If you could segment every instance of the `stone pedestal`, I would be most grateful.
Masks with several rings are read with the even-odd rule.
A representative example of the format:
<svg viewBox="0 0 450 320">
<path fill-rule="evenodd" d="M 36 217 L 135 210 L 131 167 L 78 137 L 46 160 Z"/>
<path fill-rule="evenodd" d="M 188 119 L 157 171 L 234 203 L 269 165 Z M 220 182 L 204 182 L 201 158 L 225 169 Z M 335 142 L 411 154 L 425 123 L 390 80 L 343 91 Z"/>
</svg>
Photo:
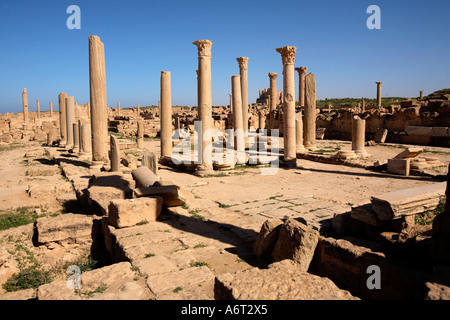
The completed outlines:
<svg viewBox="0 0 450 320">
<path fill-rule="evenodd" d="M 161 93 L 160 91 L 161 97 L 161 114 L 160 118 L 161 124 L 161 158 L 171 158 L 172 152 L 172 122 L 171 89 L 171 73 L 167 71 L 162 71 L 161 74 Z"/>
<path fill-rule="evenodd" d="M 295 75 L 294 64 L 296 51 L 296 47 L 290 46 L 286 46 L 281 48 L 277 48 L 276 51 L 280 53 L 282 57 L 283 69 L 283 118 L 284 154 L 284 164 L 289 167 L 295 167 L 296 159 L 296 143 L 295 120 Z"/>
<path fill-rule="evenodd" d="M 103 163 L 108 162 L 108 118 L 107 105 L 106 82 L 105 60 L 104 45 L 98 36 L 89 36 L 89 59 L 90 93 L 91 124 L 92 144 L 92 155 L 93 165 L 97 167 Z"/>
<path fill-rule="evenodd" d="M 234 108 L 233 112 L 234 120 L 234 143 L 237 156 L 237 160 L 236 164 L 245 164 L 245 134 L 243 128 L 243 120 L 241 102 L 241 85 L 240 76 L 235 75 L 231 77 L 233 103 L 232 104 Z"/>
<path fill-rule="evenodd" d="M 305 104 L 303 121 L 304 135 L 303 133 L 304 143 L 304 147 L 309 150 L 313 151 L 317 149 L 316 144 L 316 120 L 317 116 L 316 105 L 316 83 L 314 74 L 311 73 L 306 76 L 305 83 Z"/>
<path fill-rule="evenodd" d="M 211 55 L 212 41 L 208 40 L 198 40 L 192 43 L 197 46 L 198 50 L 198 102 L 201 124 L 201 148 L 199 148 L 199 161 L 201 158 L 201 163 L 196 168 L 196 172 L 200 175 L 213 173 L 212 152 L 212 126 L 213 122 L 212 115 L 212 102 L 211 79 Z"/>
<path fill-rule="evenodd" d="M 353 115 L 352 126 L 352 149 L 358 156 L 363 157 L 368 157 L 369 155 L 366 150 L 365 147 L 365 125 L 366 121 L 361 119 L 360 117 L 355 115 L 354 117 Z"/>
<path fill-rule="evenodd" d="M 245 134 L 247 135 L 248 129 L 248 122 L 249 118 L 248 109 L 248 64 L 249 58 L 247 57 L 238 57 L 237 60 L 239 64 L 240 74 L 241 88 L 241 92 L 242 98 L 241 96 L 242 109 L 243 129 Z"/>
</svg>

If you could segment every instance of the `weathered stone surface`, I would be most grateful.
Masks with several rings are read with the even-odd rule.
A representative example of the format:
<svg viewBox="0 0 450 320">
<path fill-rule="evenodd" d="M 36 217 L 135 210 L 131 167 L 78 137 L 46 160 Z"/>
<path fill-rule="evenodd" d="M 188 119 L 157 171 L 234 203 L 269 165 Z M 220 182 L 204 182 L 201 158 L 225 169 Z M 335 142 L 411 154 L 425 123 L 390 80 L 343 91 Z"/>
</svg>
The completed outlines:
<svg viewBox="0 0 450 320">
<path fill-rule="evenodd" d="M 255 242 L 253 252 L 258 258 L 263 257 L 270 257 L 276 243 L 278 239 L 280 229 L 283 222 L 281 219 L 272 219 L 264 222 L 261 228 L 261 230 Z"/>
<path fill-rule="evenodd" d="M 387 165 L 387 171 L 390 173 L 397 174 L 405 176 L 409 176 L 410 172 L 410 159 L 389 159 Z"/>
<path fill-rule="evenodd" d="M 70 241 L 76 241 L 82 239 L 88 239 L 91 237 L 93 224 L 93 217 L 79 214 L 62 214 L 55 217 L 46 217 L 38 218 L 36 222 L 37 237 L 37 241 L 39 244 L 43 244 L 51 242 Z"/>
<path fill-rule="evenodd" d="M 319 234 L 318 232 L 303 224 L 292 219 L 287 219 L 281 227 L 279 233 L 278 239 L 272 252 L 272 256 L 275 261 L 280 261 L 286 259 L 291 259 L 299 264 L 299 266 L 303 271 L 307 271 L 314 254 L 318 239 Z"/>
<path fill-rule="evenodd" d="M 425 296 L 425 300 L 450 300 L 450 287 L 436 283 L 427 282 L 426 285 L 429 291 L 426 297 Z"/>
<path fill-rule="evenodd" d="M 163 205 L 168 207 L 181 206 L 186 203 L 186 197 L 180 187 L 175 185 L 169 185 L 165 186 L 155 186 L 138 188 L 134 190 L 136 197 L 161 196 L 164 200 Z"/>
<path fill-rule="evenodd" d="M 10 292 L 0 295 L 0 300 L 27 300 L 34 299 L 35 297 L 35 289 L 25 289 L 27 290 L 23 290 L 12 292 Z"/>
<path fill-rule="evenodd" d="M 59 175 L 61 172 L 58 166 L 32 166 L 27 169 L 27 176 L 46 176 Z"/>
<path fill-rule="evenodd" d="M 437 183 L 430 185 L 391 192 L 377 196 L 371 197 L 372 206 L 377 215 L 380 220 L 389 220 L 404 215 L 411 215 L 429 210 L 435 209 L 439 203 L 440 199 L 445 194 L 446 182 L 442 183 Z"/>
<path fill-rule="evenodd" d="M 370 225 L 375 226 L 379 225 L 380 222 L 375 212 L 372 208 L 372 204 L 371 203 L 367 203 L 359 206 L 356 206 L 352 207 L 350 216 L 354 219 L 358 220 Z"/>
<path fill-rule="evenodd" d="M 37 289 L 37 299 L 40 300 L 147 300 L 154 297 L 145 285 L 144 279 L 139 277 L 137 273 L 132 270 L 132 265 L 128 262 L 121 262 L 98 269 L 82 273 L 81 276 L 81 287 L 79 290 L 69 289 L 66 281 L 57 281 L 41 286 Z"/>
<path fill-rule="evenodd" d="M 388 133 L 388 129 L 378 128 L 375 134 L 374 141 L 377 143 L 384 143 L 386 139 Z"/>
<path fill-rule="evenodd" d="M 120 228 L 129 227 L 145 221 L 147 222 L 154 221 L 157 219 L 161 211 L 163 200 L 161 197 L 156 196 L 154 197 L 149 197 L 134 199 L 112 199 L 109 205 L 108 216 L 109 223 L 114 226 Z"/>
<path fill-rule="evenodd" d="M 409 135 L 415 135 L 426 136 L 430 136 L 431 134 L 431 127 L 413 126 L 405 126 L 405 132 Z"/>
<path fill-rule="evenodd" d="M 142 166 L 133 170 L 131 173 L 133 178 L 136 182 L 136 186 L 137 188 L 146 187 L 152 186 L 157 181 L 161 180 L 161 178 L 150 170 L 147 166 Z"/>
<path fill-rule="evenodd" d="M 395 156 L 394 159 L 413 158 L 415 157 L 423 152 L 423 148 L 420 148 L 417 147 L 413 148 L 408 148 L 404 151 Z"/>
<path fill-rule="evenodd" d="M 302 270 L 302 268 L 291 260 L 287 259 L 282 261 L 271 264 L 268 269 L 261 269 L 255 268 L 231 274 L 229 273 L 216 276 L 214 291 L 215 299 L 219 300 L 223 299 L 228 300 L 357 300 L 349 292 L 338 288 L 332 281 L 326 278 L 310 274 Z"/>
</svg>

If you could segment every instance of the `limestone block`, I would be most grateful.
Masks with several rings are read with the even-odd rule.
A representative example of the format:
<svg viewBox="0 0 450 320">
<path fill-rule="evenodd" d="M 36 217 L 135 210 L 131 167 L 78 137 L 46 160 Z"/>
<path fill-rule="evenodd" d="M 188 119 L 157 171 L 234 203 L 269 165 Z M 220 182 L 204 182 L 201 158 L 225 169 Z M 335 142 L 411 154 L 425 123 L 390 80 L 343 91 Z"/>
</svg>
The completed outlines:
<svg viewBox="0 0 450 320">
<path fill-rule="evenodd" d="M 432 128 L 432 127 L 413 126 L 405 126 L 405 132 L 409 135 L 427 136 L 431 136 Z"/>
<path fill-rule="evenodd" d="M 413 158 L 417 156 L 423 152 L 423 149 L 421 148 L 415 147 L 417 148 L 409 148 L 395 156 L 394 159 Z"/>
<path fill-rule="evenodd" d="M 157 181 L 161 180 L 161 178 L 150 170 L 147 166 L 142 166 L 133 170 L 131 173 L 133 178 L 136 182 L 136 186 L 137 188 L 146 187 L 152 186 Z"/>
<path fill-rule="evenodd" d="M 164 199 L 162 204 L 167 207 L 181 206 L 186 203 L 186 197 L 182 190 L 181 190 L 179 186 L 173 185 L 168 185 L 166 186 L 155 186 L 138 188 L 134 190 L 135 196 L 139 198 L 140 197 L 156 196 L 160 196 Z"/>
<path fill-rule="evenodd" d="M 283 222 L 281 219 L 272 219 L 264 222 L 261 228 L 261 230 L 255 242 L 253 252 L 258 258 L 263 257 L 270 257 L 272 253 L 274 247 L 278 239 L 279 231 Z"/>
<path fill-rule="evenodd" d="M 241 271 L 232 274 L 228 273 L 216 276 L 215 280 L 214 295 L 216 300 L 323 300 L 358 300 L 347 291 L 339 289 L 332 281 L 326 278 L 307 273 L 297 264 L 291 260 L 287 259 L 282 261 L 271 264 L 268 269 L 264 269 L 254 268 L 249 270 Z"/>
<path fill-rule="evenodd" d="M 409 176 L 410 172 L 410 159 L 389 159 L 388 162 L 387 167 L 387 171 L 390 173 L 402 175 L 407 176 Z"/>
<path fill-rule="evenodd" d="M 291 259 L 299 264 L 299 268 L 304 271 L 307 271 L 314 254 L 318 239 L 319 234 L 318 231 L 314 230 L 307 226 L 293 219 L 287 219 L 280 229 L 278 239 L 272 252 L 272 256 L 275 261 L 280 261 L 286 259 Z"/>
<path fill-rule="evenodd" d="M 431 136 L 438 137 L 448 137 L 448 127 L 432 127 L 431 130 Z"/>
<path fill-rule="evenodd" d="M 377 143 L 384 143 L 386 139 L 388 133 L 388 129 L 378 128 L 375 134 L 374 141 Z"/>
<path fill-rule="evenodd" d="M 29 300 L 34 299 L 35 295 L 35 289 L 24 289 L 26 290 L 21 290 L 13 292 L 10 292 L 0 295 L 0 300 Z"/>
<path fill-rule="evenodd" d="M 154 196 L 156 197 L 149 197 L 134 199 L 116 199 L 111 201 L 109 205 L 108 218 L 109 223 L 114 226 L 120 228 L 129 227 L 145 221 L 149 222 L 156 220 L 161 212 L 163 199 L 160 197 Z"/>
<path fill-rule="evenodd" d="M 68 241 L 76 241 L 82 239 L 90 239 L 92 232 L 93 224 L 93 220 L 92 216 L 77 214 L 62 214 L 55 217 L 46 217 L 38 218 L 36 222 L 37 238 L 37 243 L 42 244 L 53 242 Z"/>
</svg>

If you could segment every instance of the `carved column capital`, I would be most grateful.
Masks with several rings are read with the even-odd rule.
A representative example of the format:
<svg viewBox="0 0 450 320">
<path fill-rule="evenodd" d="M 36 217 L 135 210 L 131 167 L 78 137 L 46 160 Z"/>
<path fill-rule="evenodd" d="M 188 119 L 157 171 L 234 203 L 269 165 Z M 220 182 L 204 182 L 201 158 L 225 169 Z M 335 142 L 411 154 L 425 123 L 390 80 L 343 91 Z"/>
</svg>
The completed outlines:
<svg viewBox="0 0 450 320">
<path fill-rule="evenodd" d="M 211 55 L 212 41 L 208 40 L 198 40 L 192 43 L 197 46 L 198 50 L 198 54 L 199 58 L 202 57 L 206 57 L 211 58 Z"/>
<path fill-rule="evenodd" d="M 283 65 L 290 64 L 294 64 L 295 58 L 295 56 L 297 48 L 292 46 L 284 46 L 286 47 L 277 48 L 276 51 L 280 53 L 282 57 L 282 59 Z"/>
<path fill-rule="evenodd" d="M 240 69 L 244 69 L 244 70 L 248 68 L 248 64 L 249 58 L 247 57 L 239 57 L 235 59 L 238 61 L 239 67 Z"/>
</svg>

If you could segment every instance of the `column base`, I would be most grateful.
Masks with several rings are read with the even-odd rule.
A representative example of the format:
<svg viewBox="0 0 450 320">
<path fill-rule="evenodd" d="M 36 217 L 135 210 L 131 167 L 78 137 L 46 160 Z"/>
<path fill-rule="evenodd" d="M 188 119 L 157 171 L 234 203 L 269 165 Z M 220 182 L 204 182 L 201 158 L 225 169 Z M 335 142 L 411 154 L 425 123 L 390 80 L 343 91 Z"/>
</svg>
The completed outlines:
<svg viewBox="0 0 450 320">
<path fill-rule="evenodd" d="M 343 159 L 353 159 L 358 157 L 354 151 L 352 150 L 350 151 L 339 151 L 333 156 L 334 158 Z"/>
<path fill-rule="evenodd" d="M 365 158 L 370 157 L 370 154 L 366 153 L 368 152 L 364 150 L 363 151 L 359 151 L 355 150 L 354 151 L 358 157 Z"/>
<path fill-rule="evenodd" d="M 294 158 L 296 159 L 283 159 L 282 165 L 280 166 L 287 168 L 295 168 L 296 166 L 296 160 L 298 159 Z"/>
<path fill-rule="evenodd" d="M 89 167 L 89 169 L 98 170 L 99 170 L 99 172 L 105 163 L 102 161 L 92 161 L 92 163 Z"/>
<path fill-rule="evenodd" d="M 296 146 L 296 153 L 304 153 L 309 151 L 302 145 L 300 146 Z"/>
<path fill-rule="evenodd" d="M 314 151 L 318 149 L 315 145 L 304 145 L 304 149 L 305 148 L 309 151 Z"/>
<path fill-rule="evenodd" d="M 205 176 L 213 174 L 215 174 L 215 172 L 211 164 L 211 168 L 210 166 L 201 165 L 201 164 L 195 168 L 194 175 L 202 177 Z"/>
</svg>

